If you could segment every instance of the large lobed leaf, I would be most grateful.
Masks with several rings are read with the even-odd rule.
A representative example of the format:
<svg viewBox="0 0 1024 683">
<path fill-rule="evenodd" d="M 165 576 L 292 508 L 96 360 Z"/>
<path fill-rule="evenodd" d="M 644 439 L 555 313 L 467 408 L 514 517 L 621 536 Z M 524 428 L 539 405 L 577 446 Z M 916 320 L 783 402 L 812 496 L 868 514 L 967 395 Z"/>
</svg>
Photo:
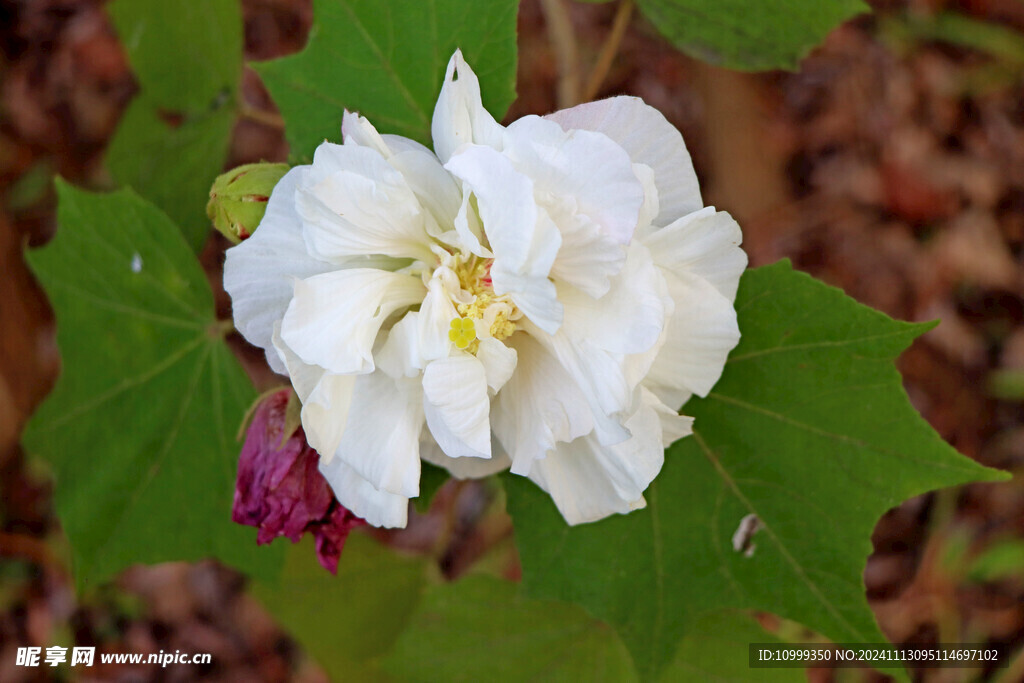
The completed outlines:
<svg viewBox="0 0 1024 683">
<path fill-rule="evenodd" d="M 403 681 L 573 681 L 614 682 L 636 680 L 630 656 L 612 630 L 587 615 L 578 606 L 524 598 L 518 594 L 517 585 L 491 577 L 477 576 L 432 589 L 397 643 L 395 650 L 384 663 L 385 669 Z"/>
<path fill-rule="evenodd" d="M 800 59 L 832 29 L 842 21 L 870 9 L 862 0 L 698 0 L 637 0 L 638 5 L 646 16 L 676 47 L 690 55 L 715 65 L 744 70 L 762 70 L 780 68 L 794 69 Z"/>
<path fill-rule="evenodd" d="M 381 132 L 401 134 L 429 145 L 431 116 L 449 58 L 460 47 L 479 78 L 485 106 L 499 120 L 515 97 L 517 0 L 479 0 L 471 3 L 457 0 L 314 0 L 314 23 L 308 44 L 302 53 L 261 64 L 256 67 L 285 118 L 287 136 L 295 158 L 310 158 L 315 147 L 326 139 L 338 141 L 343 112 L 346 108 L 366 116 Z"/>
<path fill-rule="evenodd" d="M 389 679 L 378 667 L 378 661 L 390 650 L 407 625 L 426 588 L 426 561 L 422 558 L 405 557 L 357 531 L 348 537 L 340 562 L 337 576 L 330 575 L 317 562 L 313 541 L 309 537 L 288 550 L 285 566 L 279 577 L 269 581 L 256 581 L 253 586 L 254 594 L 321 664 L 334 680 L 382 681 Z"/>
<path fill-rule="evenodd" d="M 568 527 L 548 497 L 523 477 L 505 477 L 528 594 L 580 603 L 618 630 L 645 678 L 653 678 L 671 658 L 676 645 L 703 613 L 727 607 L 766 610 L 800 622 L 838 642 L 875 642 L 884 640 L 867 605 L 861 578 L 871 546 L 869 537 L 879 516 L 899 502 L 928 490 L 976 480 L 998 480 L 1005 476 L 968 460 L 942 441 L 909 404 L 892 360 L 929 326 L 897 322 L 782 263 L 750 271 L 743 277 L 736 305 L 744 338 L 731 355 L 722 378 L 707 398 L 688 401 L 683 412 L 695 416 L 695 434 L 671 446 L 663 470 L 647 493 L 647 509 L 578 527 Z M 743 518 L 756 513 L 764 527 L 752 537 L 755 548 L 750 556 L 733 549 L 732 539 Z"/>
<path fill-rule="evenodd" d="M 253 574 L 272 572 L 281 557 L 275 549 L 257 551 L 253 532 L 230 521 L 238 443 L 234 440 L 239 420 L 255 396 L 250 382 L 224 342 L 205 275 L 176 226 L 162 213 L 129 190 L 103 195 L 84 192 L 59 181 L 58 235 L 47 247 L 27 254 L 30 264 L 48 292 L 55 310 L 64 370 L 52 395 L 37 412 L 25 435 L 26 446 L 51 464 L 56 475 L 55 505 L 72 547 L 76 578 L 80 586 L 105 579 L 130 564 L 216 557 Z"/>
<path fill-rule="evenodd" d="M 204 211 L 211 183 L 222 170 L 237 113 L 242 64 L 242 20 L 239 0 L 115 0 L 108 10 L 126 50 L 140 87 L 139 95 L 132 101 L 110 145 L 105 162 L 118 183 L 131 187 L 165 211 L 182 229 L 195 252 L 201 248 L 211 227 Z"/>
</svg>

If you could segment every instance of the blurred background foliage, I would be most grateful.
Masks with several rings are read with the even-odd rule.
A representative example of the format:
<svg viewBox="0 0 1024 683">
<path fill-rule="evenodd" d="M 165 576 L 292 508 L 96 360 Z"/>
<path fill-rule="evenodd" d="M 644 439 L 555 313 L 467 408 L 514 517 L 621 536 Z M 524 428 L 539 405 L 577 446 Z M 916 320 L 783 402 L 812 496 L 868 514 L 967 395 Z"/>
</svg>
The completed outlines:
<svg viewBox="0 0 1024 683">
<path fill-rule="evenodd" d="M 283 161 L 329 131 L 286 132 L 270 93 L 287 114 L 273 64 L 251 64 L 296 53 L 304 47 L 313 17 L 312 3 L 275 0 L 209 2 L 196 17 L 162 16 L 132 0 L 28 0 L 0 6 L 3 54 L 0 99 L 0 253 L 3 288 L 0 299 L 0 681 L 40 674 L 12 666 L 17 645 L 95 644 L 102 651 L 210 651 L 215 663 L 201 670 L 93 669 L 100 679 L 321 680 L 326 676 L 424 677 L 407 662 L 423 661 L 442 678 L 473 680 L 491 663 L 471 657 L 513 633 L 529 639 L 527 652 L 550 652 L 554 664 L 535 673 L 556 679 L 603 672 L 609 681 L 629 677 L 631 664 L 610 630 L 578 609 L 521 598 L 484 575 L 458 595 L 439 588 L 420 603 L 425 576 L 452 578 L 470 573 L 518 579 L 519 567 L 502 493 L 490 484 L 447 483 L 407 531 L 372 534 L 409 557 L 382 552 L 369 539 L 354 536 L 336 588 L 337 606 L 323 600 L 326 581 L 307 548 L 292 548 L 285 568 L 304 589 L 284 595 L 211 562 L 139 566 L 76 597 L 69 574 L 69 550 L 54 515 L 49 471 L 16 445 L 24 421 L 52 385 L 58 368 L 49 306 L 21 260 L 22 245 L 48 242 L 55 229 L 54 173 L 93 189 L 128 183 L 181 224 L 214 287 L 216 316 L 225 317 L 229 304 L 217 285 L 224 240 L 208 231 L 200 202 L 182 199 L 205 191 L 220 169 L 259 160 Z M 780 40 L 760 30 L 777 23 L 747 12 L 740 27 L 699 24 L 714 48 L 692 41 L 692 23 L 664 14 L 666 5 L 692 13 L 700 0 L 581 3 L 524 0 L 518 17 L 518 93 L 507 118 L 546 112 L 592 96 L 634 93 L 664 112 L 686 137 L 708 202 L 733 213 L 745 228 L 745 246 L 755 266 L 789 256 L 798 267 L 901 320 L 944 320 L 900 359 L 906 385 L 916 407 L 949 443 L 982 463 L 1019 472 L 1024 455 L 1024 313 L 1021 256 L 1024 235 L 1024 4 L 1016 0 L 875 0 L 873 10 L 828 33 L 836 22 L 866 8 L 859 2 L 834 2 L 835 15 L 810 15 L 774 54 L 771 66 L 793 66 L 820 38 L 826 41 L 792 72 L 738 73 L 707 64 L 763 69 L 741 51 L 751 31 L 768 46 Z M 868 597 L 885 635 L 901 643 L 1000 641 L 1018 649 L 1024 639 L 1024 492 L 1013 483 L 954 488 L 912 499 L 881 518 L 865 575 Z M 667 680 L 705 680 L 730 644 L 715 633 L 744 634 L 734 615 L 724 614 L 695 641 L 685 643 L 662 676 Z M 198 87 L 176 88 L 151 33 L 155 27 L 192 46 L 173 73 Z M 228 337 L 259 389 L 273 384 L 257 352 Z M 356 617 L 338 626 L 348 648 L 317 641 L 317 620 L 337 621 L 338 612 Z M 758 614 L 762 626 L 789 641 L 812 637 L 793 624 Z M 429 111 L 436 86 L 419 82 L 409 120 Z M 466 597 L 490 603 L 501 622 L 475 623 Z M 1024 678 L 1024 659 L 1018 656 L 1009 670 L 985 673 L 983 678 L 1008 683 Z M 777 680 L 831 680 L 829 671 L 772 671 Z M 973 680 L 979 671 L 923 672 L 924 680 Z M 411 617 L 414 630 L 400 637 L 382 616 Z M 836 680 L 880 680 L 882 674 L 841 671 Z M 174 175 L 163 175 L 162 154 L 181 160 Z M 728 680 L 750 680 L 744 660 L 734 673 L 717 672 Z M 558 627 L 536 634 L 537 614 Z M 346 612 L 347 596 L 370 603 Z M 495 95 L 499 109 L 512 100 L 512 91 Z"/>
</svg>

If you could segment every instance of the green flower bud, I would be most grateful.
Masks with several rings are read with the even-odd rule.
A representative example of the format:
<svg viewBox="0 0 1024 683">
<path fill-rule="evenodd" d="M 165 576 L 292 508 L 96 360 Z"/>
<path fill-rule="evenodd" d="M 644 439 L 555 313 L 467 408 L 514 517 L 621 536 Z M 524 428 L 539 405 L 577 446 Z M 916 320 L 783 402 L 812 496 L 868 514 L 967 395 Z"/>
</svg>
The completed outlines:
<svg viewBox="0 0 1024 683">
<path fill-rule="evenodd" d="M 212 185 L 207 210 L 207 214 L 216 229 L 236 244 L 249 237 L 262 220 L 270 194 L 277 183 L 290 168 L 287 164 L 262 162 L 239 166 L 219 176 Z"/>
</svg>

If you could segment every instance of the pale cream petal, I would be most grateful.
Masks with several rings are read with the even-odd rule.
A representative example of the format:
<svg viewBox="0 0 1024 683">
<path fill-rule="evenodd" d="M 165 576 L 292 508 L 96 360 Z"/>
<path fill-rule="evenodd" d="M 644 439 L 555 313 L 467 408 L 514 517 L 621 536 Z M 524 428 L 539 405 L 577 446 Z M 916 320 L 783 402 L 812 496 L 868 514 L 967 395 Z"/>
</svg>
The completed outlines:
<svg viewBox="0 0 1024 683">
<path fill-rule="evenodd" d="M 664 269 L 674 272 L 684 271 L 702 278 L 711 284 L 730 301 L 734 301 L 740 278 L 747 265 L 747 256 L 741 248 L 742 234 L 739 225 L 727 212 L 716 212 L 712 206 L 683 217 L 644 239 L 644 243 L 655 257 L 655 262 Z"/>
<path fill-rule="evenodd" d="M 327 461 L 333 459 L 344 433 L 353 399 L 356 376 L 325 373 L 303 402 L 301 410 L 301 419 L 308 443 Z"/>
<path fill-rule="evenodd" d="M 492 440 L 492 458 L 467 457 L 453 458 L 447 456 L 427 430 L 421 435 L 420 450 L 421 459 L 445 469 L 458 479 L 472 479 L 483 478 L 499 472 L 508 468 L 510 464 L 510 459 L 497 441 Z"/>
<path fill-rule="evenodd" d="M 683 216 L 699 209 L 703 206 L 698 182 L 691 159 L 681 135 L 665 118 L 661 113 L 638 98 L 621 96 L 579 105 L 546 116 L 567 130 L 580 129 L 603 133 L 624 148 L 634 162 L 643 164 L 653 169 L 660 207 L 655 224 L 666 225 Z"/>
<path fill-rule="evenodd" d="M 551 495 L 554 502 L 568 523 L 574 525 L 598 520 L 615 513 L 626 513 L 644 506 L 643 493 L 660 471 L 664 461 L 664 450 L 659 416 L 651 406 L 644 406 L 626 423 L 634 437 L 614 446 L 603 445 L 591 435 L 561 445 L 545 458 L 534 463 L 529 476 Z"/>
<path fill-rule="evenodd" d="M 498 340 L 491 337 L 486 337 L 479 340 L 479 346 L 476 356 L 484 368 L 487 383 L 492 393 L 497 393 L 504 386 L 514 373 L 517 363 L 517 351 Z"/>
<path fill-rule="evenodd" d="M 433 361 L 424 368 L 423 381 L 424 407 L 427 424 L 436 441 L 447 455 L 454 458 L 468 457 L 491 458 L 490 414 L 490 402 L 484 366 L 478 359 L 467 353 L 459 353 L 451 357 Z"/>
<path fill-rule="evenodd" d="M 432 117 L 431 134 L 436 154 L 442 162 L 447 162 L 460 146 L 471 143 L 495 146 L 500 145 L 502 128 L 482 105 L 479 82 L 474 72 L 466 62 L 460 50 L 456 50 L 448 64 L 442 88 Z"/>
<path fill-rule="evenodd" d="M 376 255 L 427 260 L 431 259 L 424 210 L 403 176 L 376 150 L 356 145 L 338 145 L 325 142 L 317 148 L 308 176 L 296 193 L 296 208 L 303 221 L 303 231 L 309 253 L 325 261 L 342 262 L 354 256 Z"/>
<path fill-rule="evenodd" d="M 374 368 L 372 349 L 380 326 L 387 317 L 401 308 L 422 302 L 425 292 L 420 278 L 374 269 L 356 268 L 326 273 L 295 282 L 293 298 L 285 313 L 281 327 L 281 337 L 304 362 L 320 366 L 329 371 L 340 374 L 371 372 Z"/>
<path fill-rule="evenodd" d="M 410 498 L 418 495 L 420 474 L 419 436 L 423 426 L 422 395 L 418 379 L 401 378 L 397 380 L 380 371 L 356 377 L 351 405 L 343 434 L 335 453 L 335 458 L 345 463 L 378 490 Z"/>
<path fill-rule="evenodd" d="M 272 345 L 274 324 L 280 321 L 292 297 L 293 279 L 309 277 L 335 269 L 335 265 L 316 259 L 308 253 L 302 231 L 302 221 L 295 209 L 295 192 L 310 167 L 300 166 L 290 170 L 280 180 L 271 195 L 263 218 L 258 229 L 247 240 L 227 250 L 224 271 L 224 287 L 231 297 L 235 324 L 240 333 L 251 343 L 265 350 L 271 368 L 282 375 L 288 371 Z"/>
<path fill-rule="evenodd" d="M 659 388 L 682 388 L 700 396 L 706 396 L 721 375 L 729 353 L 738 343 L 740 336 L 736 315 L 732 302 L 706 281 L 683 271 L 674 274 L 663 270 L 672 297 L 675 303 L 675 310 L 669 322 L 667 337 L 644 383 L 660 396 Z"/>
<path fill-rule="evenodd" d="M 326 463 L 322 458 L 319 469 L 327 480 L 339 501 L 342 505 L 375 527 L 404 528 L 407 522 L 409 499 L 403 496 L 378 490 L 338 458 Z"/>
<path fill-rule="evenodd" d="M 583 392 L 557 360 L 535 340 L 524 334 L 515 334 L 508 340 L 517 353 L 517 365 L 515 371 L 495 398 L 491 421 L 495 436 L 514 461 L 513 471 L 522 474 L 529 472 L 533 461 L 542 457 L 559 442 L 568 442 L 592 431 L 594 423 L 592 413 Z"/>
</svg>

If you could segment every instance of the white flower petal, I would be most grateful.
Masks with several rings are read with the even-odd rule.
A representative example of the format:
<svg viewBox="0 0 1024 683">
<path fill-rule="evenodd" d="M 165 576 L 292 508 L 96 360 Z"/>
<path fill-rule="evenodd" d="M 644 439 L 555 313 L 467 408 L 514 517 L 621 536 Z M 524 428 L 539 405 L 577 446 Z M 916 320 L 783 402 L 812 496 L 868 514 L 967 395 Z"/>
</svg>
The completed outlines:
<svg viewBox="0 0 1024 683">
<path fill-rule="evenodd" d="M 423 426 L 422 397 L 418 381 L 404 378 L 396 380 L 379 371 L 356 377 L 352 401 L 343 435 L 334 456 L 348 465 L 376 489 L 410 498 L 418 495 L 420 474 L 419 455 L 419 436 Z"/>
<path fill-rule="evenodd" d="M 513 457 L 513 472 L 520 474 L 528 473 L 534 460 L 541 458 L 559 442 L 568 442 L 592 431 L 594 421 L 585 397 L 579 387 L 552 355 L 535 340 L 524 334 L 517 334 L 509 339 L 517 352 L 517 369 L 496 396 L 491 422 L 494 433 L 505 450 Z"/>
<path fill-rule="evenodd" d="M 382 322 L 397 309 L 423 301 L 424 288 L 419 278 L 368 268 L 355 268 L 326 273 L 294 282 L 294 297 L 283 317 L 281 336 L 290 348 L 306 363 L 318 365 L 329 371 L 341 374 L 371 372 L 374 367 L 371 351 Z"/>
<path fill-rule="evenodd" d="M 460 206 L 454 222 L 455 228 L 455 236 L 447 236 L 447 241 L 458 248 L 467 250 L 475 255 L 485 258 L 490 258 L 494 255 L 487 248 L 483 247 L 481 241 L 483 234 L 483 229 L 477 212 L 472 203 L 473 196 L 470 189 L 463 184 L 463 194 Z"/>
<path fill-rule="evenodd" d="M 644 383 L 664 400 L 666 396 L 659 392 L 660 388 L 675 389 L 681 387 L 700 396 L 706 396 L 720 377 L 729 353 L 738 343 L 740 335 L 733 303 L 702 278 L 683 271 L 673 273 L 662 270 L 675 304 L 675 310 L 668 324 L 668 335 Z"/>
<path fill-rule="evenodd" d="M 698 182 L 691 159 L 681 135 L 657 110 L 647 105 L 639 98 L 621 96 L 579 105 L 544 117 L 555 121 L 566 130 L 581 129 L 603 133 L 623 147 L 633 161 L 653 168 L 660 209 L 655 223 L 665 225 L 703 206 Z"/>
<path fill-rule="evenodd" d="M 354 470 L 339 459 L 336 458 L 330 462 L 320 461 L 319 469 L 327 480 L 339 501 L 345 507 L 374 526 L 392 528 L 404 528 L 407 524 L 409 498 L 403 496 L 378 490 Z"/>
<path fill-rule="evenodd" d="M 644 244 L 649 248 L 659 266 L 673 272 L 684 270 L 707 281 L 732 302 L 735 298 L 739 280 L 747 265 L 747 256 L 741 248 L 742 234 L 739 225 L 727 212 L 716 212 L 712 206 L 706 208 L 683 217 L 664 228 L 654 232 L 644 240 Z"/>
<path fill-rule="evenodd" d="M 642 184 L 644 191 L 644 201 L 640 211 L 637 223 L 637 229 L 634 233 L 634 240 L 639 239 L 656 229 L 652 225 L 660 212 L 660 204 L 653 170 L 645 164 L 633 163 L 633 171 Z"/>
<path fill-rule="evenodd" d="M 484 368 L 487 384 L 495 394 L 504 386 L 514 373 L 517 363 L 517 354 L 516 350 L 491 337 L 487 337 L 479 339 L 479 349 L 475 355 Z"/>
<path fill-rule="evenodd" d="M 456 50 L 448 64 L 443 85 L 432 118 L 431 132 L 436 154 L 442 162 L 447 162 L 461 145 L 471 143 L 495 146 L 500 145 L 502 128 L 482 105 L 479 82 L 475 74 L 465 61 L 460 50 Z"/>
<path fill-rule="evenodd" d="M 422 460 L 446 469 L 455 477 L 459 479 L 473 479 L 486 477 L 509 468 L 510 460 L 508 456 L 496 441 L 492 441 L 492 458 L 467 457 L 453 458 L 446 455 L 427 430 L 421 435 L 420 452 Z"/>
<path fill-rule="evenodd" d="M 491 273 L 494 290 L 499 295 L 508 294 L 527 317 L 543 330 L 553 333 L 561 322 L 562 308 L 556 297 L 555 287 L 548 277 L 561 243 L 560 233 L 545 212 L 539 210 L 534 200 L 533 185 L 529 179 L 515 170 L 509 160 L 489 147 L 472 146 L 462 150 L 448 161 L 445 168 L 464 181 L 476 196 L 480 215 L 494 258 Z"/>
<path fill-rule="evenodd" d="M 401 174 L 376 150 L 355 145 L 338 145 L 325 142 L 317 148 L 307 181 L 300 185 L 296 197 L 297 211 L 302 218 L 304 235 L 309 252 L 322 260 L 337 262 L 359 255 L 383 255 L 397 258 L 430 259 L 423 208 Z"/>
<path fill-rule="evenodd" d="M 545 335 L 539 329 L 532 335 L 539 340 L 558 361 L 582 392 L 585 400 L 591 411 L 596 435 L 602 444 L 614 444 L 629 439 L 630 433 L 622 423 L 622 416 L 632 414 L 636 401 L 635 387 L 630 384 L 626 376 L 625 356 L 598 347 L 587 338 L 579 339 L 571 338 L 561 330 L 555 335 Z"/>
<path fill-rule="evenodd" d="M 233 315 L 236 327 L 249 342 L 265 350 L 271 368 L 282 375 L 288 371 L 273 347 L 272 340 L 274 324 L 280 320 L 292 297 L 292 278 L 303 278 L 333 270 L 336 266 L 309 256 L 303 237 L 301 219 L 295 209 L 295 191 L 309 169 L 306 165 L 291 169 L 280 180 L 271 195 L 259 227 L 247 240 L 227 250 L 224 271 L 224 286 L 232 299 Z"/>
<path fill-rule="evenodd" d="M 296 393 L 301 402 L 305 403 L 309 396 L 326 371 L 319 366 L 306 364 L 290 349 L 280 336 L 281 321 L 275 321 L 272 342 L 280 360 L 285 366 L 287 370 L 287 374 Z"/>
<path fill-rule="evenodd" d="M 455 307 L 446 292 L 445 278 L 455 278 L 454 272 L 440 267 L 428 283 L 428 292 L 421 305 L 419 319 L 419 342 L 420 352 L 424 360 L 429 361 L 447 357 L 451 354 L 452 343 L 448 336 L 452 319 L 459 317 Z"/>
<path fill-rule="evenodd" d="M 427 425 L 437 442 L 446 454 L 453 458 L 468 457 L 491 458 L 491 441 L 489 416 L 490 402 L 487 390 L 487 381 L 483 364 L 470 354 L 461 353 L 451 357 L 433 361 L 424 369 L 423 380 L 424 407 Z"/>
<path fill-rule="evenodd" d="M 672 443 L 693 433 L 694 417 L 682 415 L 665 404 L 654 394 L 644 387 L 642 393 L 643 404 L 651 407 L 658 415 L 662 431 L 662 443 L 664 448 L 668 448 Z"/>
<path fill-rule="evenodd" d="M 624 149 L 604 134 L 585 130 L 565 131 L 556 122 L 535 116 L 527 116 L 516 121 L 505 130 L 504 152 L 513 162 L 517 170 L 532 179 L 540 203 L 544 203 L 543 194 L 573 198 L 577 210 L 602 228 L 603 232 L 615 242 L 625 245 L 631 240 L 645 195 L 643 185 L 634 173 L 631 159 Z"/>
<path fill-rule="evenodd" d="M 626 256 L 626 249 L 614 240 L 597 224 L 584 215 L 566 212 L 561 215 L 555 214 L 553 218 L 561 231 L 562 243 L 551 270 L 551 277 L 557 281 L 572 285 L 594 299 L 604 296 L 611 287 L 611 278 L 621 270 Z M 549 215 L 558 208 L 548 207 Z"/>
<path fill-rule="evenodd" d="M 344 110 L 341 130 L 345 145 L 366 147 L 375 151 L 386 159 L 391 157 L 392 151 L 374 126 L 364 117 L 357 113 Z"/>
<path fill-rule="evenodd" d="M 308 443 L 321 455 L 322 460 L 332 460 L 343 437 L 352 403 L 356 376 L 325 373 L 303 403 L 300 416 Z"/>
<path fill-rule="evenodd" d="M 652 261 L 650 252 L 641 244 L 632 244 L 629 249 L 624 267 L 612 280 L 608 293 L 597 300 L 571 286 L 558 285 L 559 300 L 564 304 L 565 316 L 560 332 L 576 340 L 587 340 L 595 346 L 615 353 L 626 354 L 643 353 L 655 345 L 662 333 L 671 304 L 664 278 Z"/>
<path fill-rule="evenodd" d="M 586 436 L 560 447 L 545 458 L 534 463 L 529 476 L 549 493 L 567 522 L 572 525 L 595 521 L 614 513 L 626 513 L 644 506 L 643 493 L 663 466 L 664 454 L 659 416 L 651 406 L 643 406 L 626 424 L 634 436 L 625 442 L 611 446 L 603 446 L 592 436 Z"/>
<path fill-rule="evenodd" d="M 381 347 L 374 355 L 375 366 L 395 379 L 403 377 L 414 377 L 424 368 L 424 361 L 420 349 L 419 312 L 409 312 L 398 322 L 391 329 L 387 334 L 387 339 Z"/>
<path fill-rule="evenodd" d="M 452 225 L 458 215 L 462 201 L 460 184 L 444 168 L 432 153 L 423 148 L 422 150 L 409 150 L 400 152 L 389 158 L 388 163 L 400 172 L 421 205 L 429 213 L 426 229 L 434 238 L 441 235 L 444 227 Z"/>
</svg>

